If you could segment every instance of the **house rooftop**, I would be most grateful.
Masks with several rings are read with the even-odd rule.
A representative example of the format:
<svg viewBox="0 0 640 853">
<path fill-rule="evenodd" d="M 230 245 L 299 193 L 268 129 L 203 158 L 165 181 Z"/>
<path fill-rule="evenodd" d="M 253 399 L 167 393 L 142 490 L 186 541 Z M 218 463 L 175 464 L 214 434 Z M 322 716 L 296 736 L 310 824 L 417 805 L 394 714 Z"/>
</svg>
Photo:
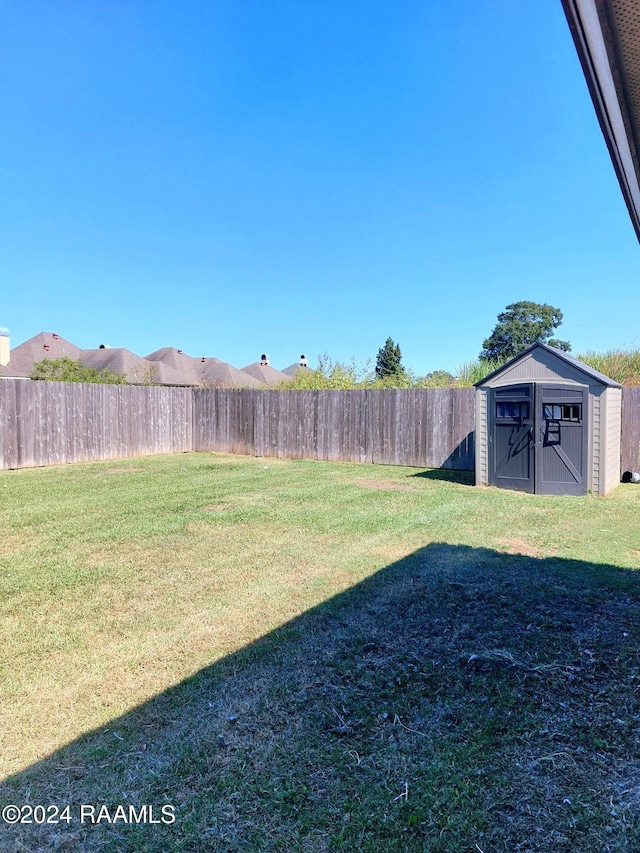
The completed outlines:
<svg viewBox="0 0 640 853">
<path fill-rule="evenodd" d="M 269 385 L 276 385 L 290 380 L 292 378 L 281 371 L 275 369 L 263 360 L 243 367 L 242 371 L 260 382 Z"/>
<path fill-rule="evenodd" d="M 193 357 L 174 347 L 163 347 L 143 357 L 123 348 L 102 346 L 92 349 L 82 349 L 53 332 L 41 332 L 10 351 L 9 363 L 0 367 L 0 378 L 28 378 L 36 363 L 43 360 L 55 360 L 66 357 L 98 370 L 107 369 L 114 373 L 122 375 L 132 384 L 150 384 L 185 386 L 232 387 L 258 387 L 277 384 L 290 378 L 265 364 L 249 365 L 249 369 L 241 370 L 215 357 Z"/>
</svg>

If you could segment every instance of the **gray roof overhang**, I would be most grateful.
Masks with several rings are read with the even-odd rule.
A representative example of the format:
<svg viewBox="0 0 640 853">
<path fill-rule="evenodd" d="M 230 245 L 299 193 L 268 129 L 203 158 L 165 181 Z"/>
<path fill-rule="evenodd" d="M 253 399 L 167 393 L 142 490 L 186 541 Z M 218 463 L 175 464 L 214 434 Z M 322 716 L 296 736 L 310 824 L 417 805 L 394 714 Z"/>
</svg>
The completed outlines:
<svg viewBox="0 0 640 853">
<path fill-rule="evenodd" d="M 640 160 L 638 156 L 640 135 L 640 3 L 636 0 L 561 0 L 564 9 L 593 102 L 637 237 L 640 241 Z"/>
</svg>

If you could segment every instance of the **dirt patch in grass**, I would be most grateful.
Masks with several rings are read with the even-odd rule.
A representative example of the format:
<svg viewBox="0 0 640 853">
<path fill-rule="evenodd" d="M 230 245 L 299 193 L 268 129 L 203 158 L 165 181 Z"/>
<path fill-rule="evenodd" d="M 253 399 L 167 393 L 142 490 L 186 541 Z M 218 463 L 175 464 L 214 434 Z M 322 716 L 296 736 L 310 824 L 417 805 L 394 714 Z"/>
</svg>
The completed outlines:
<svg viewBox="0 0 640 853">
<path fill-rule="evenodd" d="M 0 556 L 10 555 L 14 552 L 24 548 L 25 543 L 23 537 L 11 534 L 6 531 L 4 531 L 0 540 Z"/>
<path fill-rule="evenodd" d="M 380 557 L 382 561 L 386 564 L 395 562 L 408 556 L 409 552 L 409 549 L 399 546 L 385 545 L 378 545 L 372 550 L 376 555 Z"/>
<path fill-rule="evenodd" d="M 415 491 L 415 486 L 390 480 L 363 479 L 357 481 L 357 485 L 366 488 L 384 491 L 406 491 L 408 492 Z"/>
<path fill-rule="evenodd" d="M 499 549 L 511 554 L 520 554 L 533 557 L 538 557 L 542 555 L 542 550 L 521 538 L 516 537 L 514 538 L 500 538 L 495 541 Z"/>
</svg>

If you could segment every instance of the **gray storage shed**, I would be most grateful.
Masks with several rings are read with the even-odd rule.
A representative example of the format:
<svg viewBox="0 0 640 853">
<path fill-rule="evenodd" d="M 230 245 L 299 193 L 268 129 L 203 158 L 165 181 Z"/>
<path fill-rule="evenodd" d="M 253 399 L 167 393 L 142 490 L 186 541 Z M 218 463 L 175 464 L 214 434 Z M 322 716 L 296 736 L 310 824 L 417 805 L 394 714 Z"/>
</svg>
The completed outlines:
<svg viewBox="0 0 640 853">
<path fill-rule="evenodd" d="M 534 493 L 583 495 L 590 491 L 603 497 L 620 483 L 621 406 L 622 390 L 619 384 L 558 349 L 537 343 L 476 384 L 476 485 L 490 485 Z"/>
</svg>

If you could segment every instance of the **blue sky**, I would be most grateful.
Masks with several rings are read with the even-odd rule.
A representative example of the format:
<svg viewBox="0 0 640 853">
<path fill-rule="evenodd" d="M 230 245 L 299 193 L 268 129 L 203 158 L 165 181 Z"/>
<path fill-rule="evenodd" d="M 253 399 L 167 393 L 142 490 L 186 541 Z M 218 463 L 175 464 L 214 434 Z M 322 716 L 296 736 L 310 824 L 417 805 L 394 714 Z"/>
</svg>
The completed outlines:
<svg viewBox="0 0 640 853">
<path fill-rule="evenodd" d="M 54 331 L 82 347 L 123 346 L 143 356 L 162 346 L 175 346 L 196 357 L 212 355 L 242 367 L 268 352 L 275 367 L 290 365 L 303 351 L 313 363 L 320 352 L 340 360 L 373 358 L 389 335 L 401 345 L 404 363 L 418 374 L 456 367 L 476 357 L 505 305 L 522 299 L 551 303 L 565 313 L 558 335 L 572 343 L 573 353 L 640 345 L 637 316 L 640 252 L 587 90 L 559 0 L 269 0 L 118 0 L 110 1 L 0 3 L 0 229 L 1 275 L 0 324 L 9 328 L 14 346 L 40 331 Z"/>
</svg>

